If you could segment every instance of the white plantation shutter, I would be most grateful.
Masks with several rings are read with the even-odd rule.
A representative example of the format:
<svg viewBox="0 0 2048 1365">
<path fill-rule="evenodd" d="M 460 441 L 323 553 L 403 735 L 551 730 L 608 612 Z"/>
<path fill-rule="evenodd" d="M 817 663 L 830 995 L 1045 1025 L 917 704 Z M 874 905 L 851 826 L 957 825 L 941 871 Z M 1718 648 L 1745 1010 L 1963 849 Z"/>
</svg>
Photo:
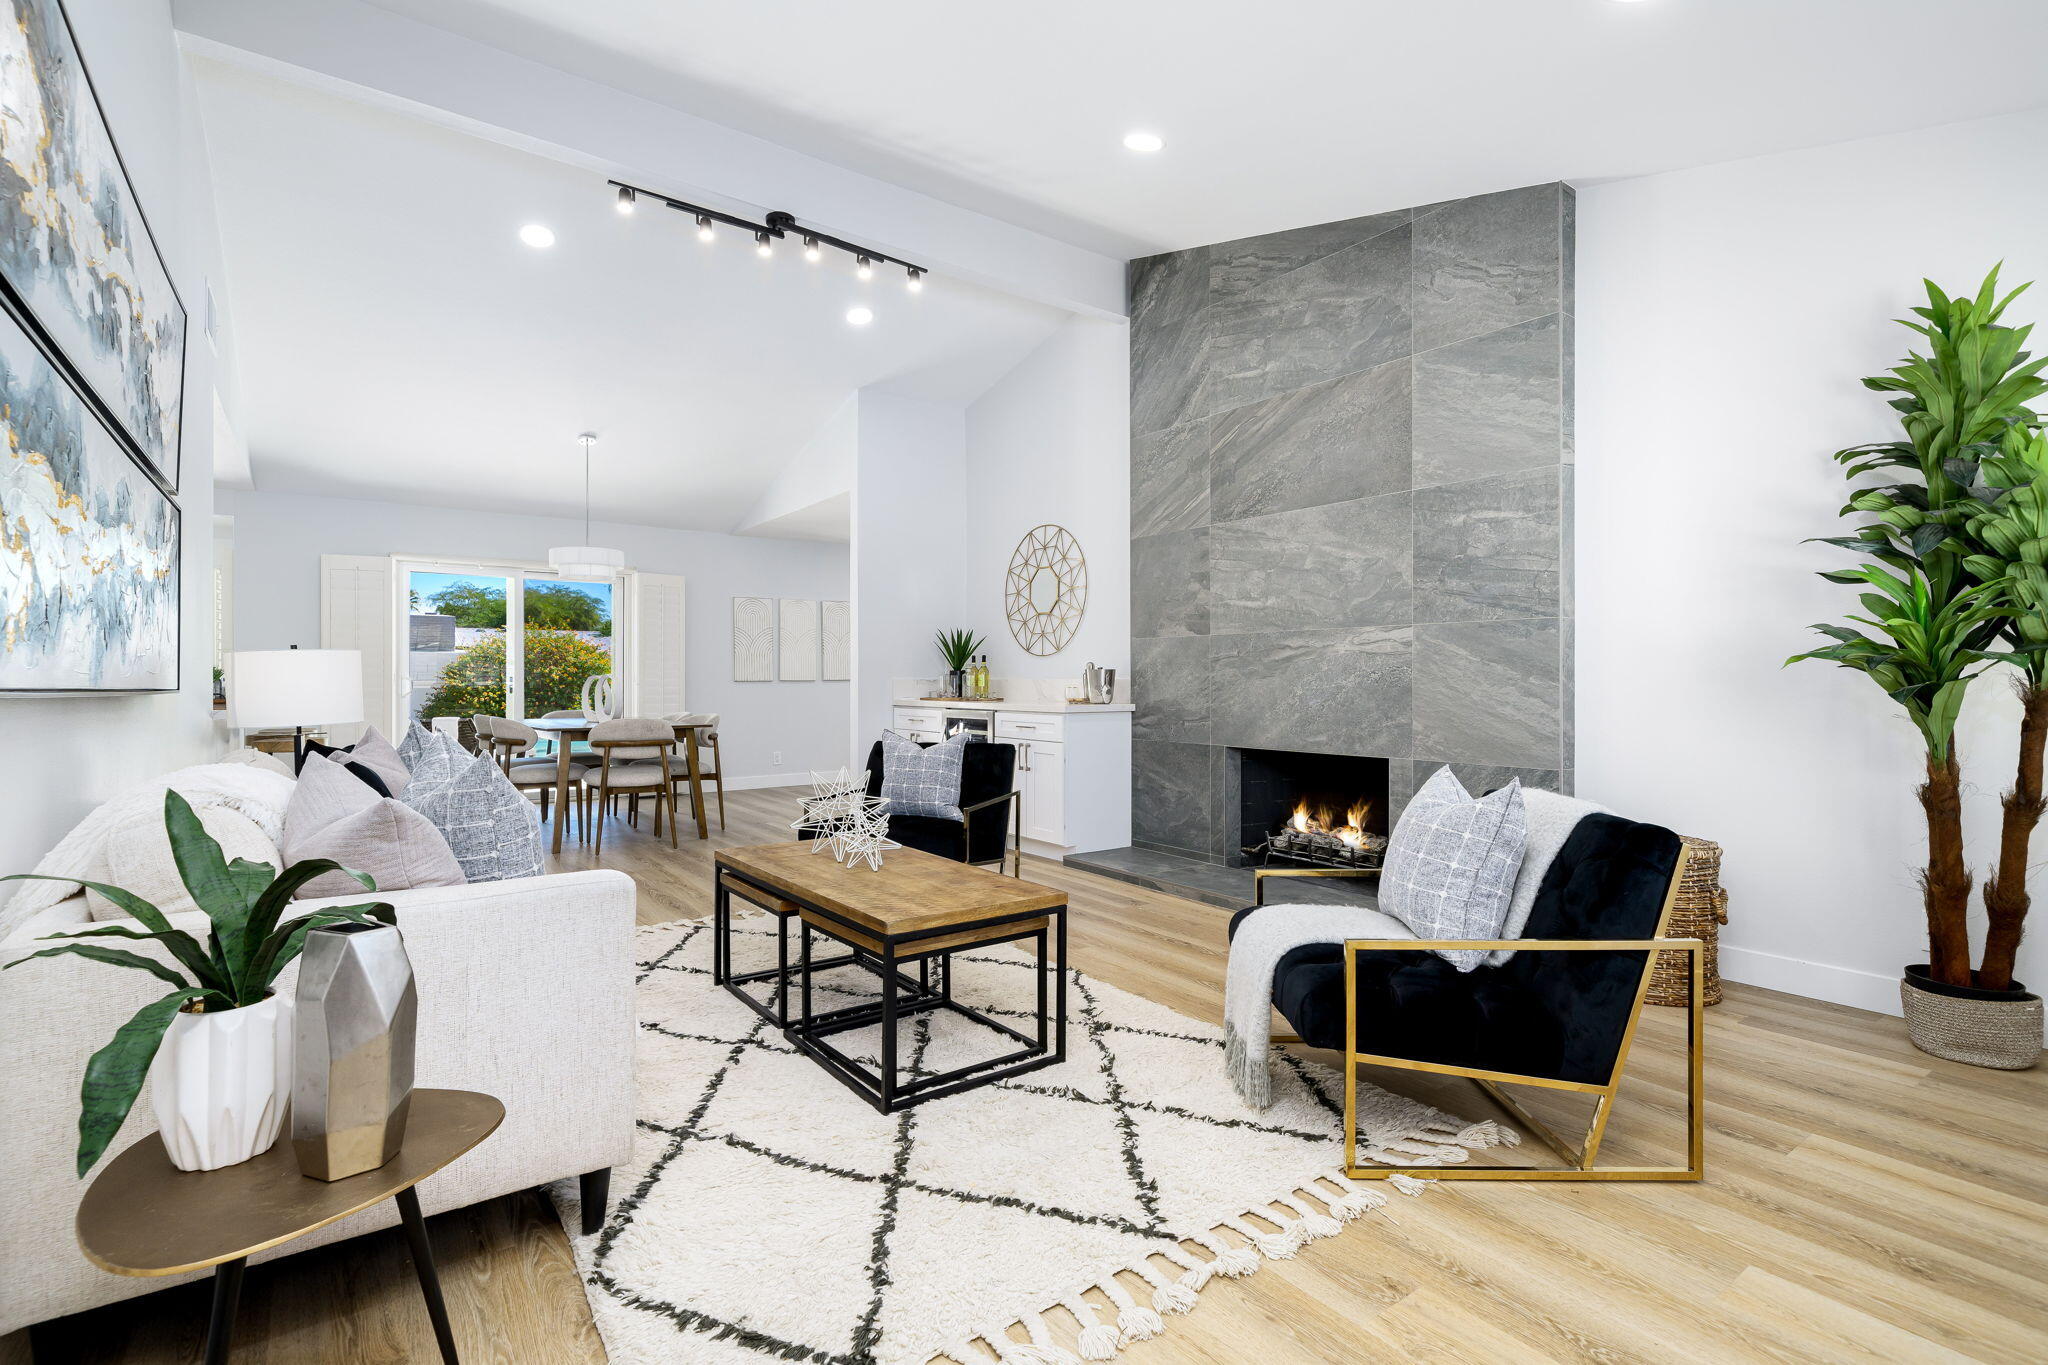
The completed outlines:
<svg viewBox="0 0 2048 1365">
<path fill-rule="evenodd" d="M 321 647 L 359 650 L 362 657 L 364 716 L 395 742 L 403 730 L 397 724 L 398 705 L 395 654 L 396 627 L 392 561 L 386 557 L 321 555 Z M 330 743 L 351 744 L 361 735 L 361 725 L 330 726 Z"/>
<path fill-rule="evenodd" d="M 633 572 L 627 575 L 629 612 L 627 643 L 630 656 L 625 682 L 627 714 L 657 718 L 685 710 L 684 638 L 685 580 L 680 576 Z"/>
</svg>

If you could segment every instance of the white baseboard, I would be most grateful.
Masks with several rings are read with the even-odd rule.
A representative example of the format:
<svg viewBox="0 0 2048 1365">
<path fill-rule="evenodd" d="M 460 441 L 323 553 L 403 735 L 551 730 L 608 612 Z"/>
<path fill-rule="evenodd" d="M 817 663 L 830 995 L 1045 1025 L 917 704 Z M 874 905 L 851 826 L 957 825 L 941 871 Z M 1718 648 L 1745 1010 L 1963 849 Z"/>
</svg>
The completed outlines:
<svg viewBox="0 0 2048 1365">
<path fill-rule="evenodd" d="M 1718 955 L 1723 979 L 1896 1016 L 1901 1014 L 1898 974 L 1885 975 L 1722 944 Z"/>
<path fill-rule="evenodd" d="M 809 777 L 783 773 L 742 777 L 735 776 L 722 781 L 729 790 L 745 790 L 788 787 L 809 787 Z"/>
</svg>

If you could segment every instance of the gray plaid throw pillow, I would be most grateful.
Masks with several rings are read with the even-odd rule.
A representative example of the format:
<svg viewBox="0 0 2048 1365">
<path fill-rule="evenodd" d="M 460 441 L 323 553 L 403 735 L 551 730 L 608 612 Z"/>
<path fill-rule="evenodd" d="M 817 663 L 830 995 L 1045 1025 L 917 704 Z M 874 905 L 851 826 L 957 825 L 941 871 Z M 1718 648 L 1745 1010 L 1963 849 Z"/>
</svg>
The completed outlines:
<svg viewBox="0 0 2048 1365">
<path fill-rule="evenodd" d="M 966 737 L 963 733 L 929 747 L 886 731 L 883 736 L 883 779 L 880 793 L 891 815 L 925 816 L 956 820 L 964 818 L 959 806 L 962 768 Z"/>
<path fill-rule="evenodd" d="M 1501 934 L 1524 852 L 1527 819 L 1519 780 L 1475 801 L 1447 766 L 1440 768 L 1415 795 L 1398 822 L 1386 852 L 1380 882 L 1379 906 L 1423 939 L 1495 939 Z M 1473 970 L 1488 954 L 1478 950 L 1440 951 L 1461 973 Z"/>
<path fill-rule="evenodd" d="M 485 755 L 416 770 L 402 802 L 430 820 L 446 841 L 469 883 L 540 876 L 544 864 L 536 808 L 510 781 L 493 758 Z"/>
</svg>

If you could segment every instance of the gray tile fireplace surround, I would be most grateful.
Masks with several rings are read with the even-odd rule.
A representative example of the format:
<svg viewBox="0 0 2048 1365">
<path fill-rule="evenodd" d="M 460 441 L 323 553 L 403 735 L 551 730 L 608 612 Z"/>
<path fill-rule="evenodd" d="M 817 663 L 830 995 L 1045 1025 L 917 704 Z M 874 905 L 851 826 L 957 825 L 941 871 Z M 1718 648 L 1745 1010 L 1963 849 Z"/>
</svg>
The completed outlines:
<svg viewBox="0 0 2048 1365">
<path fill-rule="evenodd" d="M 1447 762 L 1475 789 L 1508 780 L 1570 791 L 1573 193 L 1555 182 L 1156 256 L 1132 263 L 1132 574 L 1135 851 L 1205 863 L 1219 873 L 1237 841 L 1231 751 L 1240 747 L 1387 758 L 1391 822 L 1426 773 Z"/>
</svg>

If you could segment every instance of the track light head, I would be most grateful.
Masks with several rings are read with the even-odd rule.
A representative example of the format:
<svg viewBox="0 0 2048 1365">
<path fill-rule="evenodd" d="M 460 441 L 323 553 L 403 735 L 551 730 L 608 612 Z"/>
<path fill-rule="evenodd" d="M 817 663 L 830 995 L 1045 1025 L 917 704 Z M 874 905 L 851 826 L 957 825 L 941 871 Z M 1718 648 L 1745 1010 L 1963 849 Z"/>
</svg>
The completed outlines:
<svg viewBox="0 0 2048 1365">
<path fill-rule="evenodd" d="M 909 291 L 914 293 L 922 291 L 924 271 L 915 267 L 908 267 L 906 286 Z"/>
<path fill-rule="evenodd" d="M 708 215 L 698 214 L 696 218 L 697 228 L 697 234 L 700 240 L 708 242 L 714 240 L 715 234 L 712 221 Z"/>
<path fill-rule="evenodd" d="M 623 215 L 629 215 L 634 212 L 636 196 L 633 190 L 629 187 L 621 185 L 618 189 L 616 201 L 617 211 Z"/>
<path fill-rule="evenodd" d="M 866 254 L 858 255 L 856 272 L 857 278 L 865 281 L 872 278 L 873 270 L 871 259 Z"/>
<path fill-rule="evenodd" d="M 816 237 L 806 235 L 803 240 L 803 255 L 808 262 L 815 263 L 821 260 L 822 253 L 819 241 Z"/>
<path fill-rule="evenodd" d="M 764 258 L 772 257 L 773 252 L 772 237 L 767 231 L 757 231 L 754 236 L 757 243 L 757 254 Z"/>
</svg>

